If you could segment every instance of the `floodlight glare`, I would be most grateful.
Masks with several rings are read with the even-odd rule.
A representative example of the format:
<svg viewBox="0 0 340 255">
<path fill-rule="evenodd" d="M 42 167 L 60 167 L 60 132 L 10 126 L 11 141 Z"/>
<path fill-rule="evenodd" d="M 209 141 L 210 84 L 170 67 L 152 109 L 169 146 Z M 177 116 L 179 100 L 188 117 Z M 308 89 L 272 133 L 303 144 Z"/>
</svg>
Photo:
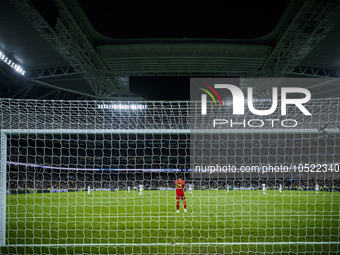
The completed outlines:
<svg viewBox="0 0 340 255">
<path fill-rule="evenodd" d="M 98 103 L 97 108 L 104 109 L 108 109 L 125 110 L 136 110 L 145 109 L 147 108 L 146 105 L 128 104 L 99 104 Z"/>
<path fill-rule="evenodd" d="M 26 74 L 25 73 L 25 71 L 17 64 L 12 60 L 7 57 L 1 52 L 0 53 L 0 59 L 9 66 L 14 69 L 14 70 L 22 75 Z"/>
</svg>

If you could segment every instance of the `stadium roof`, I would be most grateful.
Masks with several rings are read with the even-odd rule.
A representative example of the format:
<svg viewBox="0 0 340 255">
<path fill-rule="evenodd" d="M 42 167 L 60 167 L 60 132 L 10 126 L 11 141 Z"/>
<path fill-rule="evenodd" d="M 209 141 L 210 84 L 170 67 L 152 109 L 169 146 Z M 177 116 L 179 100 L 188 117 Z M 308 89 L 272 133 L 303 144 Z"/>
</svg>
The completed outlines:
<svg viewBox="0 0 340 255">
<path fill-rule="evenodd" d="M 176 3 L 172 1 L 152 2 L 109 1 L 45 0 L 2 0 L 0 4 L 0 84 L 0 98 L 71 99 L 138 100 L 142 97 L 153 99 L 186 99 L 189 91 L 188 77 L 324 77 L 339 78 L 340 51 L 338 46 L 340 42 L 339 1 L 321 0 L 303 0 L 280 1 L 270 4 L 266 1 L 227 1 L 228 5 L 203 1 L 184 1 Z M 322 84 L 313 88 L 312 95 L 319 97 L 336 97 L 340 95 L 339 89 Z M 266 97 L 269 90 L 260 86 L 254 90 L 258 97 Z M 175 94 L 171 91 L 182 91 Z"/>
</svg>

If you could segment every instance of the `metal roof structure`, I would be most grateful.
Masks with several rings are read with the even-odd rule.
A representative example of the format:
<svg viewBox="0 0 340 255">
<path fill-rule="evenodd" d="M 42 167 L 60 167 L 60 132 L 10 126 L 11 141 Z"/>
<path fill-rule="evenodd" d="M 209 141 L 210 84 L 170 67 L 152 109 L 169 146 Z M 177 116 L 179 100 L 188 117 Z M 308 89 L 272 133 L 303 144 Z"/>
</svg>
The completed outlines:
<svg viewBox="0 0 340 255">
<path fill-rule="evenodd" d="M 143 99 L 129 91 L 129 76 L 175 76 L 254 77 L 323 77 L 338 78 L 340 74 L 340 51 L 338 47 L 340 40 L 340 0 L 292 0 L 287 4 L 273 31 L 257 38 L 243 39 L 213 38 L 112 38 L 96 31 L 81 5 L 81 1 L 73 0 L 62 0 L 46 1 L 55 12 L 55 19 L 51 22 L 52 17 L 45 14 L 39 6 L 39 1 L 30 0 L 2 0 L 0 4 L 0 74 L 0 97 L 18 98 L 57 99 L 135 100 Z M 340 95 L 340 91 L 326 85 L 315 86 L 315 91 L 322 97 L 330 96 L 335 97 Z M 258 86 L 254 89 L 258 97 L 268 97 L 269 87 Z M 24 74 L 18 72 L 20 67 Z"/>
</svg>

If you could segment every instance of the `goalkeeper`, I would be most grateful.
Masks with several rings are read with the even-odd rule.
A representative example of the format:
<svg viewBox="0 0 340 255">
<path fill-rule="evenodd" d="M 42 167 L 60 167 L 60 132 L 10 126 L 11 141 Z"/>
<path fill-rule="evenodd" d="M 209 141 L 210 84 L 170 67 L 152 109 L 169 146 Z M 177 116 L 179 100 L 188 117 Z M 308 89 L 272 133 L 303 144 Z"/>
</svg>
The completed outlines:
<svg viewBox="0 0 340 255">
<path fill-rule="evenodd" d="M 179 179 L 175 181 L 176 191 L 176 198 L 177 202 L 176 207 L 177 205 L 177 209 L 176 213 L 180 212 L 179 211 L 179 205 L 180 199 L 182 199 L 184 208 L 184 212 L 187 212 L 186 207 L 186 202 L 185 197 L 184 190 L 186 183 L 183 179 L 183 175 L 181 174 L 180 173 L 178 177 Z"/>
</svg>

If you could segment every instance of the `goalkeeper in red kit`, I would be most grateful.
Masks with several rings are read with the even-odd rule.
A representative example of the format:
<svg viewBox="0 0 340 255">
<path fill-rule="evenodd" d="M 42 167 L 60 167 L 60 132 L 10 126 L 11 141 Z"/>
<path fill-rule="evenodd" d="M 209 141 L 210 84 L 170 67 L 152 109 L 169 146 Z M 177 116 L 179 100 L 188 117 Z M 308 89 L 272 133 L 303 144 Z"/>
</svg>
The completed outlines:
<svg viewBox="0 0 340 255">
<path fill-rule="evenodd" d="M 186 207 L 186 202 L 185 197 L 184 190 L 186 183 L 183 179 L 183 175 L 181 174 L 180 173 L 178 177 L 179 179 L 175 181 L 176 191 L 176 198 L 177 202 L 176 207 L 177 205 L 177 209 L 176 213 L 180 212 L 179 211 L 179 204 L 181 198 L 183 201 L 184 208 L 184 212 L 187 212 Z"/>
</svg>

